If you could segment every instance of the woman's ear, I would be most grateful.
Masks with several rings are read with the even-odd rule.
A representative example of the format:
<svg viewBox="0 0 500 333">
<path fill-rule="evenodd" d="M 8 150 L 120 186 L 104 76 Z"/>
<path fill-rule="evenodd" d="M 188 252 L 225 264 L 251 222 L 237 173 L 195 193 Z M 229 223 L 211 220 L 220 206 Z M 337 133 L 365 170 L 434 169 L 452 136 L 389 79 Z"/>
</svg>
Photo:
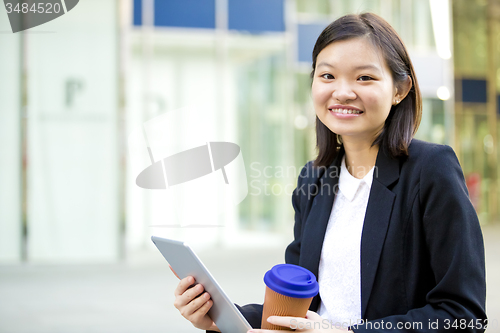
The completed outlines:
<svg viewBox="0 0 500 333">
<path fill-rule="evenodd" d="M 410 76 L 408 75 L 406 80 L 398 84 L 397 88 L 396 86 L 396 91 L 393 102 L 393 105 L 399 104 L 399 102 L 403 100 L 407 95 L 411 89 L 412 85 L 412 80 Z"/>
</svg>

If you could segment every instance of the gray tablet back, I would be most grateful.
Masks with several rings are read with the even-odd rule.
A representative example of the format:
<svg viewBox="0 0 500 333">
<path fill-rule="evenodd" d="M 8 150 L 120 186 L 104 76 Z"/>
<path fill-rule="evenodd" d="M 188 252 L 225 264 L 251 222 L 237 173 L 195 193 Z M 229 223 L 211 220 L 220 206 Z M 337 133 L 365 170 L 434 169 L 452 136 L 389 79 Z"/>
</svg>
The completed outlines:
<svg viewBox="0 0 500 333">
<path fill-rule="evenodd" d="M 181 279 L 187 276 L 193 276 L 197 283 L 202 284 L 213 300 L 213 304 L 208 313 L 222 333 L 245 333 L 252 328 L 247 321 L 227 296 L 201 261 L 190 247 L 186 243 L 174 240 L 152 236 L 153 242 L 177 274 Z"/>
</svg>

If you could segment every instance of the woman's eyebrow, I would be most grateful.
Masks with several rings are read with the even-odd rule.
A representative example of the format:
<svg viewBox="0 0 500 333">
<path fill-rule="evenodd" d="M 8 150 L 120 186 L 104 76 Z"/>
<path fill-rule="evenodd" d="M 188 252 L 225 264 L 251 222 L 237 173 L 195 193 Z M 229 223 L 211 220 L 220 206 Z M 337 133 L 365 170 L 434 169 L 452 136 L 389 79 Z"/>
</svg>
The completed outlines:
<svg viewBox="0 0 500 333">
<path fill-rule="evenodd" d="M 370 65 L 362 65 L 354 67 L 355 70 L 368 69 L 374 70 L 376 71 L 380 71 L 378 67 L 374 65 L 368 64 Z"/>
<path fill-rule="evenodd" d="M 367 65 L 363 65 L 357 66 L 352 69 L 357 70 L 369 69 L 374 70 L 380 72 L 379 68 L 378 67 L 374 65 L 369 64 Z M 334 66 L 328 63 L 323 61 L 318 64 L 317 67 L 318 68 L 322 66 L 331 67 L 331 68 L 335 68 Z"/>
<path fill-rule="evenodd" d="M 324 62 L 320 62 L 317 66 L 318 67 L 325 66 L 329 67 L 334 68 L 334 66 L 328 63 Z"/>
</svg>

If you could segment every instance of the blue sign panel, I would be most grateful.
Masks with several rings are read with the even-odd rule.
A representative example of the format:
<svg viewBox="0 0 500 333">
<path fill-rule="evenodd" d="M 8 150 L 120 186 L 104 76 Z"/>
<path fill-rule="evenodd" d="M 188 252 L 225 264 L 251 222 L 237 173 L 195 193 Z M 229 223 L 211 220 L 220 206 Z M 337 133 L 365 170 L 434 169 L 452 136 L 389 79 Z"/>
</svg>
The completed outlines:
<svg viewBox="0 0 500 333">
<path fill-rule="evenodd" d="M 133 25 L 138 26 L 142 25 L 142 0 L 133 0 Z"/>
<path fill-rule="evenodd" d="M 497 114 L 500 115 L 500 94 L 498 94 L 497 97 Z"/>
<path fill-rule="evenodd" d="M 298 48 L 298 62 L 307 62 L 312 64 L 312 54 L 315 43 L 318 37 L 327 25 L 328 24 L 299 24 L 297 28 L 298 36 L 297 46 Z"/>
<path fill-rule="evenodd" d="M 285 31 L 284 11 L 284 0 L 228 0 L 228 29 L 235 30 L 246 31 L 251 33 L 274 32 L 281 32 Z"/>
<path fill-rule="evenodd" d="M 285 32 L 284 4 L 284 0 L 228 0 L 228 28 L 232 30 L 244 31 L 251 33 L 276 32 Z M 216 23 L 216 0 L 154 0 L 154 25 L 168 27 L 203 28 L 215 29 Z M 142 0 L 133 0 L 133 23 L 136 27 L 142 25 Z"/>
<path fill-rule="evenodd" d="M 474 79 L 462 79 L 462 102 L 481 103 L 487 103 L 487 84 L 486 80 Z"/>
<path fill-rule="evenodd" d="M 215 0 L 184 0 L 180 1 L 166 0 L 155 0 L 154 5 L 154 25 L 157 26 L 176 27 L 199 28 L 215 28 Z"/>
</svg>

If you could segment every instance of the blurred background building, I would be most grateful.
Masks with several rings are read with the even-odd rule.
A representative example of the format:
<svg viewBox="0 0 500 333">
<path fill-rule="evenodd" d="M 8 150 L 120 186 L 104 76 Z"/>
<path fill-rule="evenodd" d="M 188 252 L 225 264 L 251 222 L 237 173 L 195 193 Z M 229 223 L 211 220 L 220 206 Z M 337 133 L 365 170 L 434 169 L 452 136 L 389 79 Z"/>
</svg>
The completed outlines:
<svg viewBox="0 0 500 333">
<path fill-rule="evenodd" d="M 150 245 L 149 236 L 154 233 L 181 238 L 189 237 L 208 245 L 249 246 L 255 242 L 285 244 L 290 240 L 293 218 L 290 196 L 301 167 L 315 155 L 314 116 L 310 94 L 311 53 L 316 38 L 324 27 L 343 14 L 372 11 L 387 19 L 400 34 L 409 48 L 423 95 L 423 116 L 417 138 L 450 145 L 455 149 L 462 165 L 472 200 L 483 224 L 495 223 L 498 218 L 499 190 L 498 117 L 500 106 L 500 0 L 268 0 L 134 0 L 108 1 L 84 0 L 74 10 L 58 19 L 24 32 L 11 34 L 5 10 L 0 15 L 0 157 L 0 262 L 20 262 L 115 261 Z M 203 125 L 221 141 L 231 141 L 240 145 L 247 173 L 249 193 L 245 200 L 234 208 L 214 212 L 196 208 L 197 202 L 191 203 L 193 220 L 210 220 L 225 227 L 200 229 L 153 227 L 164 224 L 180 223 L 165 202 L 135 185 L 136 170 L 132 167 L 127 146 L 128 134 L 153 117 L 178 110 L 193 104 L 195 112 L 169 132 L 173 141 L 183 133 L 198 133 L 190 121 L 202 113 L 212 120 Z"/>
</svg>

